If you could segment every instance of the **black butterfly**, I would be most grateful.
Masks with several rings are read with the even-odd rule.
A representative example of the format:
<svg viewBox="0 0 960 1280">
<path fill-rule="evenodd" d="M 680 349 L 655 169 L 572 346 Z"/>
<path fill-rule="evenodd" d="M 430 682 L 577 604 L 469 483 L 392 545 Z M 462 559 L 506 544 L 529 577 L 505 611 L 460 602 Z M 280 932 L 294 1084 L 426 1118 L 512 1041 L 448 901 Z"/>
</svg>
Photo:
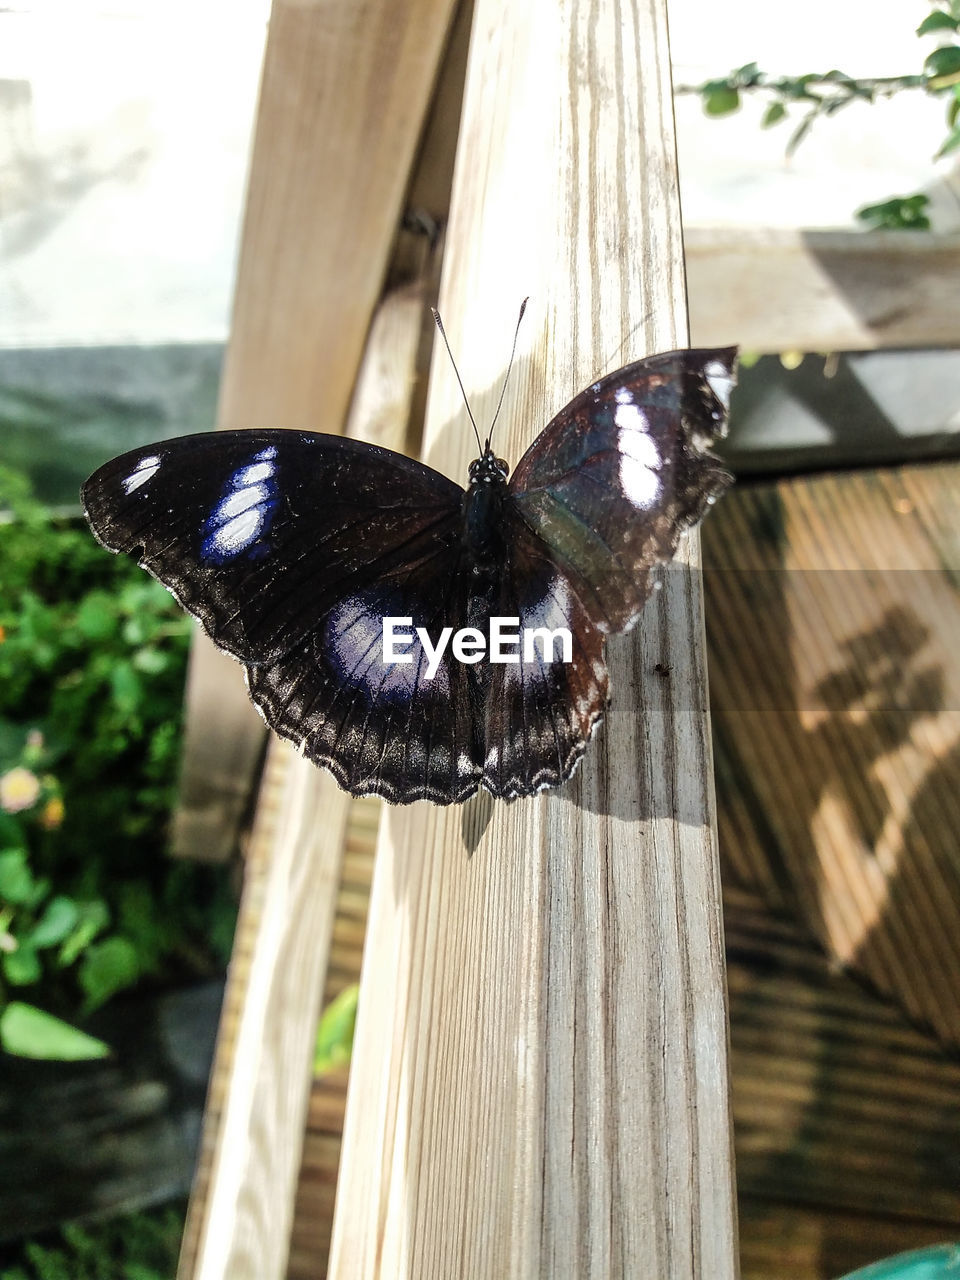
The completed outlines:
<svg viewBox="0 0 960 1280">
<path fill-rule="evenodd" d="M 225 431 L 184 437 L 134 450 L 102 466 L 82 487 L 83 508 L 97 538 L 112 551 L 132 553 L 196 617 L 217 645 L 244 663 L 250 696 L 268 723 L 356 795 L 376 793 L 397 804 L 425 798 L 439 804 L 463 802 L 482 786 L 505 800 L 557 785 L 571 776 L 607 706 L 609 686 L 603 638 L 633 627 L 652 589 L 651 569 L 673 557 L 680 533 L 696 523 L 731 480 L 708 446 L 724 434 L 736 352 L 732 349 L 682 351 L 652 356 L 614 372 L 584 390 L 553 419 L 522 457 L 509 482 L 507 465 L 486 445 L 470 467 L 467 491 L 421 462 L 349 438 L 282 430 Z M 398 637 L 423 627 L 434 647 L 443 628 L 487 630 L 491 616 L 518 620 L 510 631 L 568 629 L 573 659 L 566 662 L 560 646 L 500 647 L 520 660 L 493 662 L 449 643 L 430 677 L 427 650 L 398 640 L 392 651 L 410 661 L 384 662 L 384 617 L 410 620 L 395 627 Z"/>
</svg>

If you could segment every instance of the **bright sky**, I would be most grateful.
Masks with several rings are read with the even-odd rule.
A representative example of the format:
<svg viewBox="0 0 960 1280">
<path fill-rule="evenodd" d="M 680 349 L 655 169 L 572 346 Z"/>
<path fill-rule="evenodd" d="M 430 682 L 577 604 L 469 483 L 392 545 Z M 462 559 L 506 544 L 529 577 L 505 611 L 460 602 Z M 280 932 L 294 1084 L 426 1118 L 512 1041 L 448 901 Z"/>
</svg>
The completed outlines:
<svg viewBox="0 0 960 1280">
<path fill-rule="evenodd" d="M 217 340 L 226 336 L 237 235 L 269 0 L 112 0 L 20 0 L 0 13 L 0 346 Z M 943 228 L 960 226 L 960 202 L 942 178 L 951 165 L 930 160 L 943 135 L 943 105 L 917 94 L 873 108 L 855 107 L 816 127 L 792 161 L 784 160 L 785 130 L 759 131 L 759 103 L 721 121 L 706 120 L 695 98 L 680 98 L 677 113 L 684 218 L 691 225 L 852 226 L 852 211 L 863 203 L 924 188 L 932 191 Z M 677 81 L 694 82 L 754 59 L 771 72 L 804 72 L 836 66 L 851 73 L 887 74 L 917 69 L 934 42 L 912 34 L 930 8 L 924 0 L 805 0 L 801 7 L 764 0 L 670 0 L 671 34 Z"/>
</svg>

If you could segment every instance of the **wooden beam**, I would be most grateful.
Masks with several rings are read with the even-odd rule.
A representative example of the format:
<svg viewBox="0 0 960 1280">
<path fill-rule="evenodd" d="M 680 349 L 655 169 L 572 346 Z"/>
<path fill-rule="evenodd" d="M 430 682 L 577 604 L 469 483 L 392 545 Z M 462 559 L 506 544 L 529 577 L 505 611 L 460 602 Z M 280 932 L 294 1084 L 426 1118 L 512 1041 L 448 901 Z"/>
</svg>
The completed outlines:
<svg viewBox="0 0 960 1280">
<path fill-rule="evenodd" d="M 875 348 L 955 346 L 960 332 L 956 283 L 960 260 L 960 235 L 902 231 L 879 232 L 688 228 L 684 230 L 692 344 L 710 346 L 738 342 L 744 350 L 757 352 L 862 350 Z"/>
<path fill-rule="evenodd" d="M 676 569 L 644 616 L 638 634 L 609 644 L 615 706 L 576 779 L 561 792 L 507 805 L 482 796 L 462 809 L 387 808 L 375 875 L 329 1273 L 336 1280 L 501 1276 L 602 1277 L 636 1275 L 729 1280 L 736 1275 L 735 1207 L 729 1117 L 723 957 L 699 584 L 685 568 Z M 597 375 L 644 353 L 685 343 L 685 303 L 665 8 L 661 1 L 513 4 L 506 0 L 477 0 L 442 292 L 442 310 L 480 421 L 488 421 L 500 387 L 516 307 L 526 293 L 532 300 L 497 448 L 514 462 L 554 411 Z M 443 356 L 433 368 L 425 456 L 462 482 L 471 446 L 456 385 Z M 688 540 L 680 559 L 696 562 L 696 539 Z"/>
<path fill-rule="evenodd" d="M 203 1140 L 178 1273 L 179 1280 L 277 1280 L 284 1275 L 312 1076 L 313 1045 L 329 953 L 350 798 L 329 775 L 298 755 L 290 744 L 273 739 L 245 871 L 245 882 L 205 1119 Z M 386 299 L 374 320 L 348 425 L 348 435 L 399 449 L 408 420 L 425 301 L 422 290 L 413 286 Z"/>
<path fill-rule="evenodd" d="M 455 4 L 453 0 L 274 0 L 266 49 L 232 321 L 218 411 L 218 427 L 281 427 L 337 432 L 342 429 L 370 321 L 380 290 L 423 120 Z M 189 663 L 187 728 L 180 802 L 173 847 L 180 854 L 215 859 L 230 855 L 262 746 L 263 725 L 246 700 L 239 668 L 199 635 Z"/>
</svg>

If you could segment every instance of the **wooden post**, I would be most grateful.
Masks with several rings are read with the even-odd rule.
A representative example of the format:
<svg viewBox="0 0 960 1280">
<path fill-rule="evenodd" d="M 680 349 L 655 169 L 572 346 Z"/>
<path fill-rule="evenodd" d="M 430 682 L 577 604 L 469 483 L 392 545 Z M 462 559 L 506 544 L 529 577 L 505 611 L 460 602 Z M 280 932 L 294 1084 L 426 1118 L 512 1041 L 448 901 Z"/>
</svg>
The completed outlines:
<svg viewBox="0 0 960 1280">
<path fill-rule="evenodd" d="M 387 809 L 375 874 L 329 1274 L 337 1280 L 533 1277 L 650 1277 L 731 1280 L 737 1273 L 723 956 L 699 584 L 689 570 L 671 570 L 635 635 L 608 645 L 615 703 L 577 778 L 561 792 L 507 805 L 482 796 L 462 809 Z M 686 317 L 664 0 L 533 0 L 477 0 L 442 290 L 442 311 L 480 422 L 489 421 L 506 361 L 515 311 L 526 293 L 532 299 L 496 448 L 513 462 L 556 410 L 594 377 L 643 354 L 685 344 Z M 464 481 L 471 439 L 445 354 L 434 367 L 425 436 L 428 461 Z M 697 542 L 691 538 L 680 559 L 696 564 Z"/>
<path fill-rule="evenodd" d="M 337 432 L 342 429 L 370 321 L 381 287 L 426 109 L 455 3 L 451 0 L 273 0 L 263 72 L 232 323 L 218 410 L 218 427 L 276 427 Z M 222 859 L 234 850 L 240 816 L 247 803 L 263 740 L 262 723 L 246 700 L 241 671 L 199 634 L 192 650 L 188 686 L 188 714 L 180 804 L 174 831 L 175 851 L 197 858 Z"/>
<path fill-rule="evenodd" d="M 331 775 L 297 754 L 291 744 L 273 740 L 245 870 L 244 889 L 205 1118 L 203 1144 L 180 1258 L 179 1280 L 278 1280 L 284 1276 L 312 1075 L 313 1045 L 327 964 L 350 796 L 338 788 Z M 401 448 L 409 414 L 425 300 L 421 289 L 415 286 L 391 294 L 379 309 L 370 336 L 346 433 L 391 448 Z"/>
</svg>

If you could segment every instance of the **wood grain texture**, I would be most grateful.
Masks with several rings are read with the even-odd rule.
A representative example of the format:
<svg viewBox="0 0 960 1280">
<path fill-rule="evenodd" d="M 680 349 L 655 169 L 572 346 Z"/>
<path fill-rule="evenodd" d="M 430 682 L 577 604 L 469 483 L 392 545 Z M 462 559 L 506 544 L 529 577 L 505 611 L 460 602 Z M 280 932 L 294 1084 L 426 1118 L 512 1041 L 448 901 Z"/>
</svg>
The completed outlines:
<svg viewBox="0 0 960 1280">
<path fill-rule="evenodd" d="M 791 480 L 734 492 L 704 537 L 714 718 L 721 775 L 735 781 L 736 815 L 722 831 L 730 871 L 744 887 L 759 890 L 772 907 L 796 910 L 836 963 L 854 970 L 954 1048 L 960 1046 L 960 1000 L 956 979 L 960 954 L 960 669 L 955 656 L 960 614 L 957 574 L 960 564 L 960 465 L 944 464 Z"/>
<path fill-rule="evenodd" d="M 909 232 L 849 232 L 686 227 L 684 231 L 692 345 L 717 346 L 737 341 L 744 350 L 757 352 L 866 350 L 875 348 L 953 346 L 957 336 L 956 278 L 960 265 L 960 236 Z"/>
<path fill-rule="evenodd" d="M 270 1280 L 284 1275 L 311 1074 L 313 1044 L 326 965 L 349 797 L 286 744 L 275 744 L 273 751 L 289 757 L 275 822 L 266 807 L 251 844 L 218 1053 L 220 1107 L 208 1103 L 205 1140 L 210 1168 L 196 1185 L 178 1273 L 180 1280 Z"/>
<path fill-rule="evenodd" d="M 373 310 L 380 291 L 415 151 L 454 6 L 454 0 L 273 0 L 264 64 L 231 327 L 218 406 L 218 427 L 277 427 L 338 433 L 342 430 Z M 212 859 L 229 857 L 262 746 L 263 726 L 243 694 L 241 673 L 203 637 L 196 637 L 188 682 L 188 713 L 180 803 L 173 844 L 180 854 Z"/>
<path fill-rule="evenodd" d="M 355 803 L 328 775 L 297 754 L 290 743 L 272 740 L 249 855 L 216 1062 L 206 1112 L 203 1146 L 181 1258 L 179 1280 L 271 1280 L 285 1273 L 312 1072 L 313 1044 L 334 934 L 334 919 L 348 817 Z M 421 288 L 411 287 L 386 298 L 374 318 L 348 423 L 348 434 L 389 448 L 401 445 L 409 415 L 424 304 Z"/>
<path fill-rule="evenodd" d="M 335 1277 L 655 1276 L 723 1280 L 736 1274 L 735 1217 L 728 1105 L 723 963 L 698 583 L 678 567 L 648 610 L 637 636 L 610 644 L 615 707 L 578 776 L 562 793 L 504 806 L 481 797 L 459 810 L 388 810 L 378 855 L 329 1274 Z M 479 1 L 475 14 L 441 305 L 480 423 L 492 413 L 519 299 L 532 295 L 497 449 L 514 461 L 554 411 L 596 375 L 644 353 L 684 343 L 685 311 L 665 14 L 658 0 L 633 4 Z M 463 479 L 471 445 L 446 357 L 434 367 L 426 434 L 428 461 Z M 670 665 L 668 680 L 653 673 L 657 663 Z"/>
</svg>

